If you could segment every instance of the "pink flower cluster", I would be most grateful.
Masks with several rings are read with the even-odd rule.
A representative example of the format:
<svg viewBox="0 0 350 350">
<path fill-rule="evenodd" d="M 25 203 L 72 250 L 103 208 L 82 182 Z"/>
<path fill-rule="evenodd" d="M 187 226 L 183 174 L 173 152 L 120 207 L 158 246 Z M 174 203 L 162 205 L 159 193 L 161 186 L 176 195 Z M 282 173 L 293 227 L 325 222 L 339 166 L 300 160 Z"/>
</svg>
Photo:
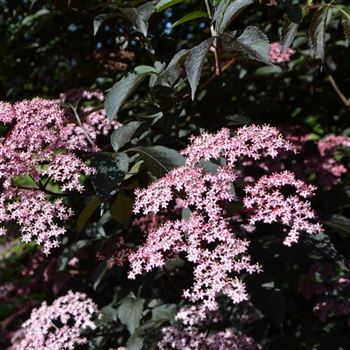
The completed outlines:
<svg viewBox="0 0 350 350">
<path fill-rule="evenodd" d="M 288 47 L 284 53 L 281 52 L 282 46 L 279 42 L 273 42 L 275 43 L 271 43 L 270 48 L 269 54 L 269 58 L 272 63 L 281 63 L 290 61 L 291 57 L 295 52 L 293 49 L 289 48 Z"/>
<path fill-rule="evenodd" d="M 336 152 L 339 147 L 345 147 L 350 148 L 350 137 L 346 136 L 330 134 L 324 137 L 317 142 L 317 144 L 321 160 L 322 161 L 314 161 L 316 171 L 319 175 L 321 183 L 326 187 L 330 187 L 340 182 L 340 178 L 348 172 L 348 170 L 341 161 L 337 160 L 335 156 Z"/>
<path fill-rule="evenodd" d="M 324 322 L 333 317 L 345 317 L 347 320 L 347 324 L 350 325 L 350 275 L 349 270 L 343 270 L 337 271 L 335 266 L 333 266 L 329 263 L 320 262 L 312 264 L 307 274 L 300 278 L 299 291 L 305 298 L 310 298 L 316 296 L 318 300 L 313 309 L 314 313 Z"/>
<path fill-rule="evenodd" d="M 332 282 L 334 274 L 331 264 L 321 263 L 315 263 L 310 266 L 308 273 L 300 277 L 299 284 L 299 293 L 303 295 L 305 298 L 309 299 L 314 296 L 319 296 L 331 291 L 332 287 Z"/>
<path fill-rule="evenodd" d="M 169 220 L 146 234 L 146 243 L 128 257 L 132 267 L 128 278 L 133 278 L 145 271 L 164 266 L 167 259 L 183 256 L 194 265 L 194 282 L 192 287 L 184 291 L 184 296 L 194 303 L 202 303 L 203 310 L 217 310 L 216 297 L 221 294 L 228 296 L 233 302 L 237 303 L 247 299 L 244 283 L 237 276 L 243 272 L 247 273 L 260 272 L 259 264 L 252 264 L 247 253 L 248 241 L 235 237 L 230 228 L 230 220 L 226 218 L 222 203 L 238 200 L 232 189 L 232 184 L 240 175 L 236 164 L 243 159 L 250 158 L 257 160 L 263 157 L 276 157 L 279 150 L 293 150 L 292 145 L 283 139 L 277 130 L 268 126 L 258 126 L 252 125 L 238 130 L 235 136 L 231 137 L 228 129 L 224 129 L 213 135 L 205 134 L 193 139 L 191 145 L 182 152 L 187 156 L 186 165 L 175 169 L 145 189 L 135 191 L 136 197 L 134 212 L 143 214 L 158 213 L 171 206 L 180 197 L 183 207 L 190 211 L 189 217 L 182 220 Z M 272 220 L 273 200 L 279 199 L 279 204 L 284 206 L 279 209 L 279 213 L 274 219 L 293 226 L 285 242 L 297 240 L 300 230 L 305 230 L 309 233 L 313 233 L 319 229 L 318 225 L 309 222 L 315 216 L 308 203 L 293 197 L 284 198 L 270 184 L 277 179 L 277 174 L 271 182 L 263 180 L 254 187 L 248 187 L 247 192 L 258 194 L 259 201 L 265 204 L 265 210 Z M 298 196 L 306 198 L 311 195 L 313 189 L 286 173 L 281 175 L 277 187 L 287 184 L 295 185 Z M 208 161 L 221 159 L 223 164 L 213 173 L 206 172 L 202 167 L 203 161 Z M 256 205 L 252 196 L 248 195 L 245 200 L 246 207 L 250 208 Z M 258 220 L 259 211 L 255 211 L 253 222 Z M 290 215 L 287 221 L 285 215 Z"/>
<path fill-rule="evenodd" d="M 70 103 L 74 103 L 80 100 L 89 100 L 96 99 L 101 102 L 104 100 L 104 95 L 102 91 L 94 89 L 82 88 L 74 88 L 76 89 L 71 89 L 65 92 L 60 94 L 60 101 L 64 103 L 68 102 Z"/>
<path fill-rule="evenodd" d="M 99 106 L 95 108 L 89 105 L 87 106 L 83 103 L 93 100 L 100 102 L 104 101 L 104 95 L 101 91 L 93 89 L 74 89 L 60 95 L 60 103 L 70 103 L 75 104 L 78 102 L 83 105 L 78 110 L 79 116 L 82 122 L 82 126 L 78 125 L 74 122 L 69 124 L 72 134 L 71 138 L 71 142 L 75 144 L 79 148 L 84 149 L 97 150 L 98 148 L 91 149 L 91 145 L 86 138 L 87 133 L 92 141 L 96 142 L 99 136 L 106 136 L 121 125 L 117 120 L 109 121 L 104 108 Z M 72 118 L 74 120 L 73 115 Z"/>
<path fill-rule="evenodd" d="M 175 317 L 175 322 L 172 326 L 166 327 L 162 329 L 162 337 L 157 345 L 157 349 L 162 350 L 179 349 L 198 350 L 202 349 L 221 350 L 233 349 L 240 350 L 249 350 L 258 349 L 258 347 L 251 338 L 230 328 L 221 331 L 217 330 L 219 324 L 224 320 L 223 316 L 218 310 L 212 311 L 205 311 L 200 307 L 193 305 L 193 306 L 181 308 Z M 210 320 L 210 326 L 217 331 L 210 331 L 206 329 L 209 324 L 208 320 Z M 245 321 L 239 320 L 240 325 L 243 326 Z"/>
<path fill-rule="evenodd" d="M 68 126 L 71 130 L 71 143 L 77 147 L 83 149 L 92 151 L 96 151 L 99 149 L 97 145 L 92 146 L 88 141 L 86 135 L 87 134 L 93 142 L 96 142 L 99 136 L 106 136 L 121 125 L 118 121 L 114 121 L 110 122 L 108 119 L 104 109 L 95 110 L 90 107 L 81 107 L 82 122 L 82 126 L 78 125 L 74 122 L 70 123 Z"/>
<path fill-rule="evenodd" d="M 337 158 L 337 154 L 341 155 L 341 148 L 350 148 L 350 137 L 346 136 L 329 134 L 316 141 L 313 141 L 310 134 L 295 130 L 292 132 L 289 130 L 284 133 L 287 140 L 291 141 L 297 150 L 298 158 L 291 161 L 291 153 L 285 152 L 280 153 L 278 157 L 274 159 L 263 160 L 258 162 L 251 161 L 247 161 L 243 164 L 245 167 L 256 166 L 265 172 L 269 172 L 273 171 L 278 172 L 285 170 L 286 160 L 290 165 L 290 170 L 303 180 L 308 179 L 310 175 L 315 176 L 318 184 L 327 189 L 328 189 L 340 183 L 342 176 L 348 173 L 348 167 L 341 159 Z M 310 146 L 316 147 L 310 152 Z"/>
<path fill-rule="evenodd" d="M 174 326 L 162 328 L 162 340 L 157 344 L 157 349 L 162 350 L 200 350 L 204 349 L 211 350 L 254 350 L 258 349 L 252 339 L 244 335 L 237 334 L 234 329 L 226 329 L 225 331 L 215 332 L 207 334 L 208 333 L 197 329 L 187 328 L 182 329 Z"/>
<path fill-rule="evenodd" d="M 0 286 L 0 301 L 2 302 L 10 300 L 10 295 L 14 292 L 16 291 L 16 287 L 14 283 L 10 282 L 8 282 Z"/>
<path fill-rule="evenodd" d="M 288 246 L 290 246 L 298 241 L 301 232 L 306 232 L 309 234 L 316 234 L 323 231 L 320 223 L 315 223 L 316 215 L 312 209 L 310 203 L 304 199 L 311 197 L 315 189 L 313 186 L 305 184 L 303 181 L 296 179 L 294 174 L 287 171 L 279 173 L 275 173 L 269 176 L 262 176 L 255 185 L 245 187 L 246 196 L 244 199 L 244 206 L 249 209 L 253 209 L 253 214 L 251 215 L 250 222 L 253 226 L 257 222 L 269 223 L 278 222 L 290 228 L 290 229 L 283 243 Z M 295 195 L 284 195 L 281 190 L 286 186 L 295 187 Z"/>
<path fill-rule="evenodd" d="M 268 157 L 275 158 L 282 150 L 289 151 L 295 151 L 294 146 L 283 138 L 280 132 L 275 128 L 265 125 L 261 126 L 252 125 L 248 126 L 244 126 L 238 129 L 235 136 L 231 137 L 229 129 L 224 128 L 220 131 L 213 135 L 205 133 L 198 137 L 191 139 L 191 143 L 182 153 L 187 156 L 187 166 L 198 164 L 200 160 L 206 160 L 217 159 L 221 157 L 225 158 L 230 168 L 235 168 L 237 161 L 243 158 L 250 158 L 256 160 Z"/>
<path fill-rule="evenodd" d="M 82 330 L 91 329 L 95 329 L 95 325 L 92 320 L 97 313 L 97 307 L 94 302 L 83 293 L 69 291 L 67 295 L 60 297 L 54 301 L 49 307 L 45 301 L 39 308 L 33 310 L 29 319 L 23 323 L 22 327 L 24 331 L 23 338 L 15 341 L 14 350 L 73 350 L 78 345 L 86 344 L 87 339 L 81 335 Z"/>
<path fill-rule="evenodd" d="M 222 331 L 210 331 L 205 329 L 208 327 L 208 319 L 210 319 L 210 325 L 214 325 L 213 329 L 217 329 L 217 325 L 224 319 L 219 311 L 206 312 L 202 316 L 202 310 L 194 305 L 188 308 L 181 308 L 175 317 L 176 321 L 173 325 L 162 329 L 162 337 L 157 345 L 157 349 L 162 350 L 188 350 L 200 350 L 204 349 L 213 350 L 225 350 L 229 349 L 236 350 L 253 350 L 259 348 L 252 339 L 243 334 L 239 333 L 235 330 L 230 328 Z"/>
<path fill-rule="evenodd" d="M 6 103 L 0 104 L 0 122 L 8 125 L 8 130 L 4 138 L 0 138 L 0 179 L 2 190 L 0 198 L 0 224 L 4 227 L 0 227 L 0 234 L 5 234 L 5 228 L 11 223 L 16 223 L 20 228 L 23 241 L 28 242 L 34 240 L 39 244 L 43 244 L 46 255 L 59 244 L 57 238 L 65 233 L 65 229 L 60 226 L 73 213 L 65 207 L 62 200 L 55 199 L 49 202 L 44 194 L 48 181 L 52 181 L 60 185 L 62 190 L 75 190 L 82 193 L 83 188 L 79 182 L 79 175 L 93 173 L 93 169 L 85 165 L 83 161 L 76 156 L 75 152 L 80 150 L 80 146 L 72 142 L 71 128 L 67 121 L 64 113 L 56 102 L 42 99 L 36 98 L 29 101 L 25 100 L 13 105 Z"/>
<path fill-rule="evenodd" d="M 58 238 L 65 233 L 65 229 L 57 223 L 65 222 L 72 214 L 71 210 L 65 207 L 61 199 L 49 202 L 46 198 L 44 193 L 37 191 L 22 191 L 17 193 L 22 197 L 17 201 L 8 202 L 6 209 L 4 207 L 8 214 L 6 219 L 15 221 L 21 228 L 22 234 L 22 240 L 26 243 L 33 241 L 40 245 L 43 245 L 45 254 L 49 254 L 50 250 L 58 246 L 59 244 Z"/>
<path fill-rule="evenodd" d="M 99 261 L 106 261 L 109 268 L 114 268 L 112 267 L 116 265 L 123 266 L 128 260 L 128 256 L 132 253 L 132 249 L 127 247 L 124 237 L 117 237 L 114 242 L 111 242 L 107 248 L 101 251 L 98 251 L 95 258 Z"/>
</svg>

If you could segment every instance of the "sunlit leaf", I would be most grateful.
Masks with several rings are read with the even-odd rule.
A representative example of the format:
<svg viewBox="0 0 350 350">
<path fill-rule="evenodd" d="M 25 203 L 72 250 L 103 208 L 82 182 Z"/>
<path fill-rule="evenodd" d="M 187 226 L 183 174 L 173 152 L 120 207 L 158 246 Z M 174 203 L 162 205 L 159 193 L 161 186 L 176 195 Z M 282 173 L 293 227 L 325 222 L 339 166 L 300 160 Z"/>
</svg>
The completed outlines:
<svg viewBox="0 0 350 350">
<path fill-rule="evenodd" d="M 176 167 L 182 166 L 185 162 L 185 158 L 179 153 L 175 150 L 162 146 L 146 146 L 144 147 L 136 147 L 129 149 L 139 153 L 144 162 L 146 166 L 155 177 L 160 177 L 164 175 L 172 169 Z"/>
<path fill-rule="evenodd" d="M 231 51 L 236 51 L 241 52 L 249 58 L 268 64 L 272 64 L 269 59 L 269 54 L 270 46 L 269 41 L 267 37 L 259 28 L 253 26 L 249 26 L 244 29 L 245 30 L 239 31 L 226 32 L 221 35 L 222 40 L 221 42 L 224 49 Z"/>
<path fill-rule="evenodd" d="M 144 79 L 152 74 L 156 74 L 158 73 L 153 67 L 149 66 L 137 66 L 135 70 L 124 77 L 112 86 L 113 87 L 109 90 L 105 100 L 105 107 L 106 113 L 109 119 L 112 120 L 117 118 L 117 115 L 122 105 L 133 92 L 142 82 Z"/>
<path fill-rule="evenodd" d="M 194 11 L 187 14 L 172 24 L 172 27 L 175 27 L 182 24 L 195 19 L 202 18 L 208 18 L 208 14 L 206 12 L 200 11 Z"/>
<path fill-rule="evenodd" d="M 217 35 L 223 32 L 237 15 L 245 8 L 255 2 L 254 0 L 221 0 L 216 10 L 213 17 L 213 21 L 215 24 Z"/>
<path fill-rule="evenodd" d="M 154 12 L 156 8 L 157 1 L 150 1 L 136 8 L 119 8 L 119 9 L 130 21 L 135 27 L 138 32 L 142 33 L 145 37 L 147 36 L 148 28 L 148 23 L 149 19 Z"/>
<path fill-rule="evenodd" d="M 111 144 L 115 152 L 118 152 L 121 147 L 122 147 L 131 140 L 132 136 L 135 134 L 136 130 L 140 127 L 142 123 L 137 121 L 132 121 L 134 122 L 131 122 L 121 126 L 115 130 L 114 131 L 111 136 Z"/>
<path fill-rule="evenodd" d="M 159 12 L 161 12 L 167 9 L 168 8 L 173 6 L 184 1 L 185 0 L 161 0 L 157 3 L 156 7 L 156 11 Z"/>
<path fill-rule="evenodd" d="M 142 315 L 143 308 L 145 300 L 141 298 L 137 298 L 132 292 L 127 297 L 123 299 L 118 309 L 117 314 L 119 319 L 122 324 L 126 325 L 127 328 L 130 334 L 133 334 L 140 324 L 140 322 Z"/>
</svg>

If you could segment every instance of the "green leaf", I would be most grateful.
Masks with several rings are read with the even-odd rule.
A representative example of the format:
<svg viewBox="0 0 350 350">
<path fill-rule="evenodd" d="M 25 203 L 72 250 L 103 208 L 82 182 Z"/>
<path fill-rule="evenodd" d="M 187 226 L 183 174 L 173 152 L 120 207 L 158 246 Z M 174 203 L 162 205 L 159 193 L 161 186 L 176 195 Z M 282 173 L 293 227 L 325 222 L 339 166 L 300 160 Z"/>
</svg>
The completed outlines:
<svg viewBox="0 0 350 350">
<path fill-rule="evenodd" d="M 302 244 L 304 244 L 309 247 L 316 256 L 324 258 L 341 265 L 343 264 L 342 260 L 343 260 L 334 246 L 328 235 L 323 233 L 319 233 L 316 235 L 306 235 L 308 236 L 303 235 L 300 240 Z"/>
<path fill-rule="evenodd" d="M 335 214 L 328 220 L 324 223 L 329 227 L 333 229 L 338 233 L 345 238 L 345 237 L 349 238 L 350 236 L 350 219 L 344 216 Z"/>
<path fill-rule="evenodd" d="M 117 314 L 119 319 L 122 324 L 126 325 L 127 328 L 130 334 L 133 334 L 138 327 L 139 327 L 145 300 L 141 298 L 137 298 L 132 292 L 127 297 L 123 299 L 118 309 Z"/>
<path fill-rule="evenodd" d="M 260 67 L 254 71 L 254 76 L 270 76 L 275 74 L 279 74 L 283 72 L 283 69 L 279 66 L 262 66 L 264 67 Z"/>
<path fill-rule="evenodd" d="M 207 172 L 213 174 L 217 174 L 217 171 L 220 166 L 217 164 L 211 161 L 200 160 L 199 165 L 201 167 Z"/>
<path fill-rule="evenodd" d="M 181 166 L 185 164 L 185 158 L 179 153 L 175 150 L 162 146 L 146 146 L 144 147 L 139 147 L 131 148 L 130 150 L 138 152 L 143 160 L 146 166 L 154 176 L 158 178 L 164 175 L 172 169 Z"/>
<path fill-rule="evenodd" d="M 99 197 L 94 195 L 88 202 L 83 209 L 80 214 L 78 218 L 76 227 L 77 233 L 80 233 L 83 229 L 95 211 L 101 204 Z"/>
<path fill-rule="evenodd" d="M 131 198 L 125 194 L 119 193 L 116 199 L 113 203 L 110 209 L 111 216 L 114 220 L 123 225 L 126 226 L 128 225 L 132 217 L 132 214 L 133 202 Z"/>
<path fill-rule="evenodd" d="M 298 30 L 300 24 L 298 23 L 293 22 L 287 17 L 285 17 L 285 19 L 282 31 L 282 39 L 281 43 L 282 45 L 281 52 L 284 53 L 291 45 L 293 41 Z"/>
<path fill-rule="evenodd" d="M 136 8 L 121 8 L 119 9 L 129 20 L 135 27 L 138 32 L 142 33 L 145 37 L 147 36 L 148 28 L 148 23 L 149 19 L 154 12 L 156 8 L 157 1 L 150 1 Z"/>
<path fill-rule="evenodd" d="M 342 22 L 344 33 L 346 37 L 347 40 L 350 41 L 350 18 L 344 17 Z"/>
<path fill-rule="evenodd" d="M 42 8 L 33 14 L 25 17 L 22 21 L 22 25 L 28 25 L 28 26 L 32 24 L 32 22 L 42 18 L 42 17 L 46 16 L 51 13 L 50 12 L 48 9 L 44 8 Z"/>
<path fill-rule="evenodd" d="M 128 173 L 125 177 L 124 180 L 127 180 L 136 175 L 139 173 L 141 166 L 143 163 L 143 161 L 141 160 L 139 160 L 132 166 Z"/>
<path fill-rule="evenodd" d="M 130 350 L 141 350 L 143 346 L 144 340 L 144 338 L 139 335 L 135 333 L 128 339 L 127 345 L 127 349 Z"/>
<path fill-rule="evenodd" d="M 254 26 L 248 26 L 242 31 L 237 31 L 227 32 L 223 33 L 220 37 L 222 39 L 221 42 L 223 48 L 230 51 L 236 51 L 241 52 L 247 56 L 248 58 L 263 62 L 263 63 L 270 64 L 269 55 L 270 46 L 269 41 L 266 35 L 258 28 Z"/>
<path fill-rule="evenodd" d="M 132 137 L 135 133 L 142 123 L 137 121 L 133 121 L 133 122 L 128 123 L 121 126 L 115 130 L 114 131 L 111 136 L 111 144 L 115 152 L 118 152 L 120 148 L 130 141 Z"/>
<path fill-rule="evenodd" d="M 237 15 L 245 8 L 255 2 L 254 0 L 222 0 L 216 10 L 213 17 L 213 23 L 215 23 L 216 33 L 219 34 L 223 32 Z"/>
<path fill-rule="evenodd" d="M 281 51 L 282 53 L 286 51 L 291 45 L 302 21 L 303 17 L 303 15 L 302 10 L 300 6 L 296 4 L 294 4 L 287 7 L 287 13 L 284 17 L 284 23 L 282 31 L 282 40 L 281 42 L 282 46 Z"/>
<path fill-rule="evenodd" d="M 342 24 L 344 33 L 347 40 L 350 41 L 350 12 L 346 12 L 349 11 L 349 8 L 343 9 L 345 8 L 339 7 L 341 6 L 332 5 L 332 8 L 336 9 L 338 12 L 338 13 L 342 18 Z"/>
<path fill-rule="evenodd" d="M 147 76 L 158 73 L 153 67 L 149 66 L 139 66 L 135 68 L 134 72 L 130 73 L 112 86 L 108 93 L 106 97 L 104 106 L 105 106 L 106 113 L 109 119 L 112 120 L 117 118 L 117 115 L 120 109 L 123 104 L 133 92 L 142 82 Z"/>
<path fill-rule="evenodd" d="M 165 10 L 170 7 L 182 2 L 184 1 L 182 0 L 160 0 L 156 6 L 156 12 L 161 12 Z"/>
<path fill-rule="evenodd" d="M 152 311 L 152 321 L 159 322 L 170 322 L 174 321 L 176 313 L 178 308 L 175 304 L 171 304 L 169 305 L 162 305 L 155 307 Z"/>
<path fill-rule="evenodd" d="M 324 59 L 325 36 L 325 32 L 328 12 L 329 8 L 328 6 L 323 6 L 313 15 L 310 26 L 310 36 L 313 50 L 316 58 Z"/>
<path fill-rule="evenodd" d="M 97 173 L 92 176 L 91 179 L 94 188 L 97 194 L 103 201 L 107 201 L 117 193 L 120 184 L 123 179 L 128 171 L 129 161 L 128 156 L 124 153 L 119 153 L 111 157 L 110 155 L 103 153 L 98 153 L 93 157 L 92 162 L 92 166 L 97 169 Z"/>
<path fill-rule="evenodd" d="M 191 214 L 191 210 L 189 208 L 185 207 L 182 209 L 181 218 L 182 220 L 186 220 L 190 218 Z"/>
<path fill-rule="evenodd" d="M 208 18 L 208 14 L 206 12 L 200 11 L 194 11 L 187 14 L 180 19 L 173 23 L 172 26 L 173 28 L 177 26 L 192 20 L 200 18 Z"/>
<path fill-rule="evenodd" d="M 116 309 L 111 305 L 107 305 L 100 310 L 102 317 L 108 320 L 117 321 L 117 309 Z"/>
<path fill-rule="evenodd" d="M 196 90 L 198 86 L 205 59 L 209 49 L 213 42 L 214 38 L 209 38 L 198 45 L 192 48 L 188 53 L 187 57 L 185 61 L 185 68 L 187 76 L 191 89 L 191 95 L 193 101 L 194 99 Z"/>
<path fill-rule="evenodd" d="M 170 87 L 174 85 L 180 76 L 181 68 L 180 62 L 187 56 L 188 50 L 184 49 L 175 54 L 164 71 L 159 74 L 158 79 L 158 84 L 163 86 Z"/>
</svg>

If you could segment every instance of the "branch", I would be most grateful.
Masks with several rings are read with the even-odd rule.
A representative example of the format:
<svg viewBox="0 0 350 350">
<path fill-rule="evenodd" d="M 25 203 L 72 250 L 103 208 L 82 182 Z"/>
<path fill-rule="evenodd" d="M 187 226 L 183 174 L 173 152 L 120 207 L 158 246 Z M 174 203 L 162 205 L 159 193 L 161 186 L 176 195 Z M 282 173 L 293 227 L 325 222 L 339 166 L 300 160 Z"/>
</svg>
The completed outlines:
<svg viewBox="0 0 350 350">
<path fill-rule="evenodd" d="M 69 104 L 69 105 L 73 111 L 74 114 L 78 124 L 82 129 L 85 136 L 91 145 L 92 145 L 93 149 L 98 149 L 98 147 L 93 140 L 92 140 L 87 131 L 82 123 L 80 118 L 75 107 L 73 105 Z"/>
<path fill-rule="evenodd" d="M 330 69 L 327 67 L 326 66 L 327 74 L 327 78 L 325 78 L 329 81 L 339 98 L 347 109 L 350 111 L 350 99 L 349 99 L 343 94 L 335 80 L 331 73 Z"/>
</svg>

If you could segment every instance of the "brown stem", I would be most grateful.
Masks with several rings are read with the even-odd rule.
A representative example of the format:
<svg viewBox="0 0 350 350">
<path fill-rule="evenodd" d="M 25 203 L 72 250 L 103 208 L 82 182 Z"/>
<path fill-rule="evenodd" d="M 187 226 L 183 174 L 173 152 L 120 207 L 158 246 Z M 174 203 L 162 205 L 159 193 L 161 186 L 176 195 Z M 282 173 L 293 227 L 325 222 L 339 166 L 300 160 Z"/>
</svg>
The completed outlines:
<svg viewBox="0 0 350 350">
<path fill-rule="evenodd" d="M 17 185 L 16 188 L 26 190 L 42 191 L 43 192 L 50 195 L 61 196 L 71 196 L 75 194 L 59 193 L 53 192 L 49 190 L 48 190 L 42 186 L 36 187 L 29 187 Z"/>
<path fill-rule="evenodd" d="M 221 66 L 220 51 L 220 46 L 219 42 L 217 38 L 214 39 L 214 45 L 213 43 L 214 48 L 215 66 L 215 73 L 218 77 L 221 74 L 222 70 Z"/>
<path fill-rule="evenodd" d="M 103 103 L 102 105 L 97 106 L 93 108 L 92 109 L 87 111 L 84 113 L 82 113 L 82 116 L 85 117 L 95 112 L 103 109 L 104 107 Z"/>
<path fill-rule="evenodd" d="M 329 69 L 327 69 L 327 79 L 330 83 L 339 98 L 348 110 L 350 111 L 350 99 L 347 98 L 342 92 L 339 87 L 334 78 L 331 74 Z"/>
<path fill-rule="evenodd" d="M 215 74 L 211 75 L 206 81 L 201 84 L 200 85 L 198 89 L 202 89 L 206 87 L 214 80 L 219 76 Z M 228 69 L 235 63 L 236 59 L 234 58 L 233 58 L 229 61 L 222 67 L 221 72 L 222 73 Z M 188 93 L 181 98 L 185 99 L 190 98 L 190 94 Z"/>
<path fill-rule="evenodd" d="M 70 104 L 71 109 L 72 109 L 78 124 L 81 128 L 85 136 L 91 145 L 92 145 L 93 149 L 98 149 L 98 147 L 95 143 L 91 138 L 87 131 L 82 123 L 80 118 L 75 107 L 71 105 Z"/>
<path fill-rule="evenodd" d="M 220 73 L 220 74 L 227 70 L 229 68 L 235 63 L 236 59 L 234 58 L 233 58 L 229 61 L 221 68 Z M 200 88 L 204 88 L 208 85 L 214 80 L 215 80 L 218 75 L 216 74 L 214 75 L 213 75 L 200 85 Z"/>
</svg>

